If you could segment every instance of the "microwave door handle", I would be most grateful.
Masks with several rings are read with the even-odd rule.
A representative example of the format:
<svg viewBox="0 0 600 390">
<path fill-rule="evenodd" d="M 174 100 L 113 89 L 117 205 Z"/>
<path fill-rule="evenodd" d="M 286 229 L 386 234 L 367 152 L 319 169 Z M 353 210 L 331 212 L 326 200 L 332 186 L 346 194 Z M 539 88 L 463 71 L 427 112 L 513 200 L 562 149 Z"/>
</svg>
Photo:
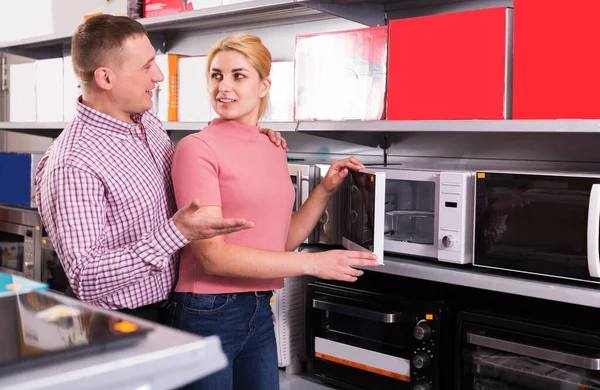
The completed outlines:
<svg viewBox="0 0 600 390">
<path fill-rule="evenodd" d="M 296 210 L 293 211 L 296 212 L 300 209 L 302 203 L 303 183 L 302 184 L 303 180 L 302 169 L 298 169 L 296 175 Z"/>
<path fill-rule="evenodd" d="M 600 277 L 600 250 L 599 246 L 600 228 L 600 184 L 593 184 L 591 189 L 588 212 L 587 241 L 587 253 L 588 269 L 591 277 Z"/>
<path fill-rule="evenodd" d="M 377 311 L 358 308 L 347 305 L 337 303 L 333 303 L 325 300 L 313 299 L 313 308 L 329 311 L 358 318 L 385 323 L 397 323 L 402 321 L 402 312 L 390 313 L 385 313 Z"/>
<path fill-rule="evenodd" d="M 471 344 L 484 347 L 525 356 L 549 361 L 589 370 L 600 371 L 600 358 L 591 358 L 533 346 L 485 336 L 471 333 L 467 333 L 467 342 Z"/>
</svg>

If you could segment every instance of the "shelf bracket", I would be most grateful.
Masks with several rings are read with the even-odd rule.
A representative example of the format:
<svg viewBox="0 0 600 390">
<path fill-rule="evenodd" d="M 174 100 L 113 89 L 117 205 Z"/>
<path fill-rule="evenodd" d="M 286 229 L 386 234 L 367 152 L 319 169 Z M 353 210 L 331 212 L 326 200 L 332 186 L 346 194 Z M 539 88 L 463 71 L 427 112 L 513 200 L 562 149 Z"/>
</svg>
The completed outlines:
<svg viewBox="0 0 600 390">
<path fill-rule="evenodd" d="M 387 24 L 385 8 L 384 4 L 372 3 L 367 2 L 338 4 L 331 1 L 323 0 L 307 0 L 297 2 L 310 8 L 339 17 L 346 19 L 372 27 L 377 26 L 382 26 Z"/>
</svg>

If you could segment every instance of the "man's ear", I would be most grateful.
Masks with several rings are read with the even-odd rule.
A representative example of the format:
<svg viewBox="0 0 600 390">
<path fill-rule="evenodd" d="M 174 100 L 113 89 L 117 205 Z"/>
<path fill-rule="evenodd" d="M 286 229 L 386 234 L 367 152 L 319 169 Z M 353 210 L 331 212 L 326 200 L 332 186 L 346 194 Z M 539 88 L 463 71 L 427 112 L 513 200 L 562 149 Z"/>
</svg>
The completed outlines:
<svg viewBox="0 0 600 390">
<path fill-rule="evenodd" d="M 100 89 L 105 90 L 111 90 L 113 86 L 114 75 L 110 68 L 104 67 L 100 67 L 95 70 L 94 75 L 94 80 L 96 84 Z"/>
</svg>

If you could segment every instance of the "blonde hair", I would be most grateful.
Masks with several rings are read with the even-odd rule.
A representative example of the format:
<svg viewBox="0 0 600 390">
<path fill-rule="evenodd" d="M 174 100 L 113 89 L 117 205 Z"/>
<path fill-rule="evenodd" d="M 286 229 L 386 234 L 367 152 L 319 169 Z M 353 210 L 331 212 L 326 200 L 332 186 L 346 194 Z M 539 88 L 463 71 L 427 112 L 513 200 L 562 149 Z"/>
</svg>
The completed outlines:
<svg viewBox="0 0 600 390">
<path fill-rule="evenodd" d="M 220 40 L 212 47 L 207 56 L 207 66 L 206 71 L 207 81 L 210 77 L 211 69 L 211 65 L 214 58 L 219 52 L 226 51 L 235 51 L 240 53 L 245 56 L 250 63 L 257 71 L 261 80 L 268 78 L 271 71 L 272 57 L 270 52 L 264 45 L 259 37 L 244 33 L 239 33 L 227 37 Z M 259 119 L 265 112 L 268 105 L 268 92 L 261 100 L 259 108 Z"/>
</svg>

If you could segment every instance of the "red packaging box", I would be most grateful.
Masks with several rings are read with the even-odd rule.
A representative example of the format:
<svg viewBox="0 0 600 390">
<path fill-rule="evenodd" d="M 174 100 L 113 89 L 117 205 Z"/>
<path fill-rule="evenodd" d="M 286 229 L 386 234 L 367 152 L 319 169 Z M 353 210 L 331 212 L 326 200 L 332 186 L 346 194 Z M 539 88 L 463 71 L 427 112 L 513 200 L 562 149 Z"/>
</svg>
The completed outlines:
<svg viewBox="0 0 600 390">
<path fill-rule="evenodd" d="M 348 119 L 371 120 L 382 119 L 384 113 L 386 81 L 388 27 L 383 26 L 329 33 L 297 36 L 295 58 L 295 120 L 344 120 Z"/>
<path fill-rule="evenodd" d="M 600 119 L 600 105 L 597 98 L 600 87 L 600 55 L 597 47 L 600 39 L 600 25 L 597 20 L 600 13 L 600 0 L 579 0 L 566 3 L 553 0 L 515 0 L 514 55 L 513 119 Z"/>
<path fill-rule="evenodd" d="M 181 12 L 195 10 L 191 0 L 144 0 L 144 9 L 143 13 L 144 17 L 149 17 L 158 16 Z"/>
<path fill-rule="evenodd" d="M 395 20 L 390 22 L 390 34 L 387 114 L 387 120 L 510 119 L 511 99 L 510 81 L 512 46 L 512 8 L 492 8 L 479 10 Z"/>
</svg>

